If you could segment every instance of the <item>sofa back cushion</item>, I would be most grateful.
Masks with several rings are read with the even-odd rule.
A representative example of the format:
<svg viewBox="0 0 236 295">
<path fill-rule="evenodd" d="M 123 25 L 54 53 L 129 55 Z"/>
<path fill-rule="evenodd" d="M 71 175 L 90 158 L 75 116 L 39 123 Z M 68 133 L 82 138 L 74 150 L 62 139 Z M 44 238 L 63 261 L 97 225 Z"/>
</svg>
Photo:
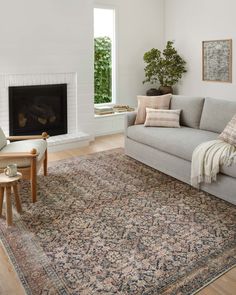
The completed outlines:
<svg viewBox="0 0 236 295">
<path fill-rule="evenodd" d="M 5 146 L 7 145 L 7 141 L 4 133 L 0 127 L 0 150 Z"/>
<path fill-rule="evenodd" d="M 218 133 L 221 133 L 224 129 L 228 123 L 233 117 L 236 113 L 236 102 L 225 100 L 210 98 L 206 98 L 205 101 L 202 113 L 202 115 L 200 123 L 200 129 L 211 131 Z"/>
<path fill-rule="evenodd" d="M 204 102 L 204 98 L 202 97 L 194 97 L 177 95 L 173 95 L 171 100 L 170 109 L 181 109 L 180 122 L 181 125 L 193 128 L 199 128 L 200 121 Z"/>
</svg>

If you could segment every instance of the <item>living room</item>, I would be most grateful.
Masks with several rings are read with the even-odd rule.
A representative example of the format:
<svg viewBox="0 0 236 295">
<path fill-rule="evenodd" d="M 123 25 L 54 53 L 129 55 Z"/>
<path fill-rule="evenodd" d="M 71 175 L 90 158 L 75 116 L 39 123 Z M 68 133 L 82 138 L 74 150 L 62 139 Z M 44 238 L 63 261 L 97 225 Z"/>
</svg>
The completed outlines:
<svg viewBox="0 0 236 295">
<path fill-rule="evenodd" d="M 235 122 L 230 121 L 236 113 L 235 56 L 234 42 L 236 37 L 234 15 L 236 5 L 234 1 L 192 0 L 69 0 L 10 0 L 1 2 L 0 19 L 1 42 L 0 47 L 0 126 L 4 137 L 0 152 L 1 171 L 4 181 L 0 180 L 0 294 L 202 294 L 236 294 L 236 242 L 235 235 L 236 197 Z M 184 61 L 186 70 L 173 86 L 173 93 L 164 97 L 172 123 L 178 116 L 178 128 L 148 127 L 153 116 L 163 93 L 156 95 L 158 103 L 155 107 L 146 93 L 151 88 L 159 88 L 160 82 L 145 83 L 145 67 L 144 54 L 154 48 L 163 51 L 168 41 L 173 41 L 173 46 Z M 98 104 L 95 99 L 94 58 L 94 40 L 97 27 L 95 19 L 95 9 L 111 11 L 113 16 L 112 24 L 107 24 L 104 16 L 103 28 L 111 28 L 112 54 L 111 94 L 108 103 Z M 229 155 L 226 165 L 221 154 L 217 175 L 210 173 L 212 183 L 197 183 L 201 189 L 191 186 L 191 176 L 203 167 L 191 165 L 192 150 L 200 143 L 216 140 L 221 133 L 222 150 Z M 209 46 L 225 46 L 217 58 L 221 60 L 226 55 L 224 72 L 216 71 L 221 76 L 215 80 L 204 76 L 208 74 L 207 69 L 217 63 L 205 64 L 205 47 L 212 41 Z M 37 117 L 37 124 L 25 117 L 20 99 L 33 95 L 37 94 L 36 107 L 38 112 L 44 111 L 46 117 Z M 48 104 L 50 94 L 52 102 L 58 94 L 61 100 L 60 113 L 61 125 L 54 130 L 37 129 L 38 125 L 53 124 L 56 116 Z M 117 107 L 129 107 L 129 111 L 95 116 L 94 108 L 101 106 L 112 108 Z M 138 103 L 137 96 L 144 97 L 146 102 L 144 120 L 136 125 Z M 19 140 L 18 136 L 34 136 L 37 146 Z M 14 126 L 15 115 L 21 128 L 30 125 L 31 130 L 27 134 Z M 18 173 L 14 177 L 5 176 L 13 171 L 17 162 Z M 199 182 L 204 182 L 201 175 L 197 175 Z M 8 160 L 12 151 L 17 153 Z M 27 105 L 31 112 L 33 105 Z M 228 134 L 229 128 L 231 133 L 230 141 Z"/>
</svg>

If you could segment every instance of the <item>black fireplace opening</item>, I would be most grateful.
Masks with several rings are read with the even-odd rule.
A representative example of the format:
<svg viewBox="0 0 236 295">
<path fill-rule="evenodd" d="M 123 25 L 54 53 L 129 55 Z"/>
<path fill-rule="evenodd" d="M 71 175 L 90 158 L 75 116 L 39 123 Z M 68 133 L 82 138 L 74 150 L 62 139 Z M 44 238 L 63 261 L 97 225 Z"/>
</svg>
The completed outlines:
<svg viewBox="0 0 236 295">
<path fill-rule="evenodd" d="M 67 84 L 54 84 L 50 85 L 17 86 L 9 87 L 9 132 L 11 136 L 24 135 L 32 135 L 41 134 L 42 132 L 46 132 L 50 135 L 58 135 L 67 133 Z"/>
</svg>

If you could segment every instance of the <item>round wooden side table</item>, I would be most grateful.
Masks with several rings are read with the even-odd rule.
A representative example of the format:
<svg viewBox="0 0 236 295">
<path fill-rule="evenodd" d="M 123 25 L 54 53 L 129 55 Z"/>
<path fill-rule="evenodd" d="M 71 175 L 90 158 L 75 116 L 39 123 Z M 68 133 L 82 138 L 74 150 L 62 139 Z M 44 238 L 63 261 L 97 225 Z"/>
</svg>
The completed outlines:
<svg viewBox="0 0 236 295">
<path fill-rule="evenodd" d="M 11 226 L 13 222 L 12 221 L 12 209 L 11 194 L 12 188 L 15 196 L 15 203 L 18 214 L 19 213 L 23 212 L 22 211 L 21 203 L 18 191 L 18 181 L 22 178 L 22 174 L 17 172 L 17 176 L 13 177 L 9 177 L 7 176 L 3 173 L 1 173 L 0 176 L 0 218 L 2 215 L 3 202 L 4 196 L 4 192 L 6 192 L 6 220 L 7 226 Z"/>
</svg>

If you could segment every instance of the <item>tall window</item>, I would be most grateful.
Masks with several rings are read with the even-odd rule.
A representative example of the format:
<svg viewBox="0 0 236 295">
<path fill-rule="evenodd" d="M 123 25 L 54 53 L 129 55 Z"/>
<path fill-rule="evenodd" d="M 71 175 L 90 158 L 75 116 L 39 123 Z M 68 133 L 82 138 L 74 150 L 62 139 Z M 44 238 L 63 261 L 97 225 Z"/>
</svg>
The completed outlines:
<svg viewBox="0 0 236 295">
<path fill-rule="evenodd" d="M 106 103 L 115 103 L 115 9 L 105 8 L 95 8 L 94 11 L 94 76 L 94 84 L 95 93 L 94 102 L 95 104 Z"/>
</svg>

